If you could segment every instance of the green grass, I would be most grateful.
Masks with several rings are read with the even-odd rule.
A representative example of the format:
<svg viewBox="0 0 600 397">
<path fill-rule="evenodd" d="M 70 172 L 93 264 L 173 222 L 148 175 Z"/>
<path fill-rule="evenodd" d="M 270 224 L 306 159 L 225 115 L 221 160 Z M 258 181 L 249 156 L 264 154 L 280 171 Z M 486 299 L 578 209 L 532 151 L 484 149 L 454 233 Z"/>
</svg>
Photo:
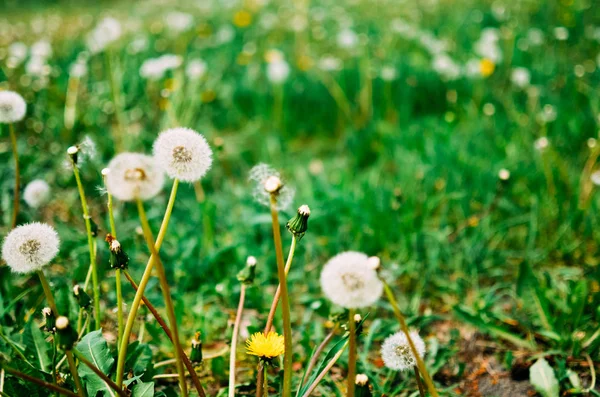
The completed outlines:
<svg viewBox="0 0 600 397">
<path fill-rule="evenodd" d="M 96 7 L 76 9 L 44 8 L 39 15 L 12 6 L 9 18 L 0 19 L 1 28 L 37 17 L 63 19 L 51 38 L 54 54 L 49 60 L 53 72 L 44 88 L 25 75 L 23 66 L 9 70 L 1 56 L 0 88 L 21 92 L 29 106 L 26 120 L 17 125 L 23 182 L 44 178 L 53 188 L 52 202 L 38 211 L 23 205 L 18 223 L 40 220 L 55 225 L 62 239 L 60 256 L 48 272 L 61 307 L 76 319 L 77 311 L 69 288 L 86 277 L 89 255 L 76 185 L 70 171 L 63 167 L 67 147 L 90 137 L 97 145 L 97 156 L 80 166 L 91 212 L 103 236 L 109 229 L 100 171 L 117 151 L 114 136 L 122 139 L 122 150 L 148 152 L 159 131 L 179 123 L 204 133 L 215 151 L 214 165 L 202 182 L 206 200 L 198 202 L 192 185 L 182 185 L 162 252 L 185 345 L 200 330 L 205 348 L 229 343 L 240 286 L 235 276 L 249 254 L 258 257 L 257 287 L 248 289 L 249 331 L 263 328 L 277 280 L 269 211 L 253 201 L 247 172 L 261 161 L 277 167 L 297 192 L 291 208 L 279 216 L 285 223 L 302 203 L 312 208 L 308 232 L 299 245 L 289 278 L 295 341 L 295 361 L 304 364 L 325 335 L 330 305 L 323 296 L 318 282 L 321 266 L 338 251 L 355 250 L 379 256 L 386 276 L 412 326 L 419 328 L 429 344 L 427 363 L 443 395 L 454 395 L 474 368 L 473 361 L 464 357 L 465 333 L 475 329 L 493 349 L 479 355 L 495 357 L 504 372 L 546 354 L 564 391 L 572 388 L 567 370 L 577 373 L 586 389 L 591 384 L 587 355 L 597 364 L 600 356 L 600 295 L 598 194 L 593 188 L 588 198 L 580 193 L 592 185 L 583 169 L 589 158 L 594 170 L 598 148 L 589 149 L 588 139 L 598 137 L 600 109 L 598 43 L 590 34 L 600 26 L 600 18 L 590 2 L 559 3 L 439 2 L 435 5 L 355 2 L 344 7 L 334 2 L 310 5 L 309 15 L 325 14 L 322 24 L 311 20 L 305 33 L 286 30 L 292 5 L 279 9 L 284 22 L 269 32 L 257 23 L 264 14 L 278 11 L 276 3 L 250 10 L 254 19 L 248 28 L 234 28 L 235 36 L 229 44 L 213 45 L 214 33 L 243 6 L 215 7 L 210 12 L 184 7 L 196 16 L 194 29 L 180 35 L 170 34 L 159 22 L 170 7 L 113 5 L 125 28 L 140 22 L 139 32 L 129 33 L 103 53 L 89 57 L 89 74 L 81 80 L 74 129 L 65 129 L 63 119 L 69 67 L 85 47 L 84 36 L 93 26 Z M 473 44 L 486 26 L 500 28 L 503 59 L 490 77 L 444 81 L 431 67 L 431 55 L 415 40 L 409 40 L 390 30 L 391 19 L 401 17 L 451 43 L 449 54 L 462 65 L 473 57 Z M 409 395 L 417 389 L 410 375 L 393 373 L 379 365 L 379 344 L 398 328 L 388 303 L 382 299 L 370 312 L 359 353 L 359 370 L 371 377 L 375 395 Z M 28 354 L 27 327 L 41 320 L 42 291 L 35 278 L 15 276 L 5 265 L 0 268 L 0 322 L 4 334 Z M 201 58 L 209 64 L 206 76 L 199 82 L 186 81 L 182 67 L 159 81 L 149 82 L 138 75 L 143 60 L 165 53 L 176 53 L 188 59 Z M 148 255 L 134 204 L 115 203 L 119 239 L 131 257 L 130 272 L 139 280 Z M 114 273 L 109 269 L 107 245 L 97 238 L 105 337 L 116 336 Z M 9 232 L 14 180 L 7 127 L 3 126 L 0 144 L 1 234 Z M 173 349 L 154 320 L 146 321 L 146 343 L 154 348 L 142 380 L 149 381 L 166 367 L 153 370 L 149 364 L 169 357 Z M 227 354 L 205 361 L 202 377 L 212 394 L 227 393 Z M 264 52 L 276 48 L 283 52 L 292 72 L 281 88 L 270 84 L 265 75 Z M 367 44 L 358 46 L 353 54 L 336 46 L 339 21 L 350 19 Z M 326 73 L 315 66 L 304 72 L 296 65 L 299 54 L 315 62 L 326 53 L 344 59 L 344 70 Z M 240 391 L 253 391 L 255 362 L 240 351 Z M 146 205 L 153 230 L 158 231 L 168 196 L 168 188 Z M 346 368 L 344 355 L 334 376 L 325 378 L 320 388 L 323 395 L 339 395 Z M 510 83 L 511 67 L 528 67 L 535 90 L 519 90 Z M 27 24 L 1 38 L 0 52 L 14 41 L 35 42 Z M 519 45 L 531 27 L 543 31 L 545 43 L 524 50 Z M 118 128 L 110 81 L 111 70 L 121 99 L 122 132 Z M 162 296 L 154 277 L 145 295 L 162 310 Z M 138 35 L 147 38 L 150 48 L 135 55 L 127 46 Z M 378 76 L 383 65 L 394 65 L 399 78 L 387 83 Z M 178 384 L 160 379 L 155 389 L 174 396 Z M 569 39 L 560 42 L 553 37 L 554 26 L 569 27 Z M 547 104 L 553 106 L 557 119 L 544 123 L 539 117 Z M 544 151 L 534 149 L 534 140 L 546 135 L 551 143 Z M 511 171 L 510 179 L 503 183 L 497 176 L 502 167 Z M 282 121 L 276 123 L 277 97 L 281 95 Z M 0 340 L 0 351 L 10 357 L 12 348 Z M 332 96 L 333 81 L 344 95 L 336 100 Z M 133 290 L 125 285 L 125 302 L 133 300 Z M 325 31 L 323 40 L 315 39 L 315 26 Z M 284 229 L 284 252 L 292 239 Z M 504 7 L 504 20 L 491 10 Z M 159 98 L 165 88 L 169 98 Z M 7 384 L 17 387 L 12 376 Z"/>
</svg>

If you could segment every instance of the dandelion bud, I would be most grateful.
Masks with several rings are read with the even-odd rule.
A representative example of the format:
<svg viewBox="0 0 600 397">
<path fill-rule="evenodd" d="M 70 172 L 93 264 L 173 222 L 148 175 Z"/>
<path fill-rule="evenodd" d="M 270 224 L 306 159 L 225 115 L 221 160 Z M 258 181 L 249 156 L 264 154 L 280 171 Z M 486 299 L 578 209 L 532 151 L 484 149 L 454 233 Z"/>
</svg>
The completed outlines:
<svg viewBox="0 0 600 397">
<path fill-rule="evenodd" d="M 71 146 L 67 149 L 67 153 L 70 157 L 74 165 L 75 164 L 76 165 L 77 164 L 79 149 L 77 146 Z"/>
<path fill-rule="evenodd" d="M 283 210 L 289 207 L 293 199 L 295 192 L 295 190 L 284 183 L 278 171 L 266 164 L 258 164 L 251 169 L 249 175 L 249 180 L 256 183 L 253 190 L 253 196 L 259 203 L 268 207 L 271 205 L 271 196 L 276 195 L 277 199 L 276 208 L 279 210 Z"/>
<path fill-rule="evenodd" d="M 90 222 L 91 235 L 94 237 L 97 237 L 98 235 L 99 228 L 97 224 L 95 223 L 91 217 L 92 216 L 86 216 L 88 217 L 84 217 L 84 218 L 89 220 Z"/>
<path fill-rule="evenodd" d="M 128 268 L 129 257 L 123 250 L 120 242 L 109 233 L 104 240 L 108 243 L 110 254 L 110 262 L 111 268 L 115 269 L 119 269 L 123 270 Z"/>
<path fill-rule="evenodd" d="M 257 262 L 255 257 L 249 256 L 246 261 L 246 265 L 239 273 L 238 271 L 237 277 L 239 281 L 246 285 L 250 285 L 254 282 L 256 271 L 256 264 Z"/>
<path fill-rule="evenodd" d="M 287 229 L 299 240 L 303 237 L 308 228 L 308 219 L 310 215 L 310 209 L 307 205 L 303 205 L 298 208 L 296 216 L 288 221 L 286 225 Z"/>
<path fill-rule="evenodd" d="M 272 175 L 274 176 L 269 176 L 264 182 L 264 187 L 265 191 L 271 194 L 274 194 L 278 192 L 283 186 L 282 182 L 278 176 Z"/>
<path fill-rule="evenodd" d="M 57 343 L 59 348 L 66 351 L 71 350 L 78 337 L 77 333 L 70 324 L 69 319 L 64 316 L 59 316 L 56 320 L 55 324 L 57 335 Z"/>
<path fill-rule="evenodd" d="M 46 332 L 53 333 L 56 331 L 55 323 L 56 319 L 53 312 L 52 311 L 49 307 L 46 307 L 42 309 L 42 313 L 44 317 L 45 321 L 44 329 Z"/>
<path fill-rule="evenodd" d="M 355 323 L 358 323 L 362 321 L 362 316 L 358 313 L 354 315 L 354 319 Z"/>
<path fill-rule="evenodd" d="M 368 376 L 364 374 L 357 374 L 355 380 L 355 397 L 372 397 L 371 387 L 369 381 Z"/>
<path fill-rule="evenodd" d="M 190 357 L 190 361 L 193 363 L 197 364 L 202 363 L 203 359 L 202 347 L 201 334 L 200 332 L 196 332 L 194 337 L 191 342 L 191 348 L 192 346 Z"/>
<path fill-rule="evenodd" d="M 5 238 L 2 248 L 2 257 L 6 262 L 13 272 L 24 274 L 40 270 L 52 260 L 58 254 L 60 241 L 56 231 L 51 226 L 44 223 L 36 222 L 19 226 L 11 231 Z"/>
<path fill-rule="evenodd" d="M 27 105 L 21 95 L 12 91 L 0 91 L 0 124 L 7 124 L 17 122 L 21 120 L 25 117 Z"/>
<path fill-rule="evenodd" d="M 416 359 L 410 347 L 407 336 L 403 331 L 401 331 L 388 337 L 383 343 L 381 349 L 381 353 L 385 366 L 391 369 L 402 371 L 412 369 L 416 364 Z M 410 331 L 410 337 L 414 344 L 416 350 L 420 357 L 423 357 L 425 353 L 425 344 L 423 340 L 416 331 Z"/>
<path fill-rule="evenodd" d="M 73 294 L 78 303 L 80 308 L 87 309 L 91 304 L 91 299 L 87 293 L 85 291 L 80 285 L 75 285 L 73 288 Z"/>
<path fill-rule="evenodd" d="M 373 270 L 378 271 L 380 268 L 381 262 L 380 258 L 376 256 L 373 256 L 368 258 L 368 264 Z"/>
</svg>

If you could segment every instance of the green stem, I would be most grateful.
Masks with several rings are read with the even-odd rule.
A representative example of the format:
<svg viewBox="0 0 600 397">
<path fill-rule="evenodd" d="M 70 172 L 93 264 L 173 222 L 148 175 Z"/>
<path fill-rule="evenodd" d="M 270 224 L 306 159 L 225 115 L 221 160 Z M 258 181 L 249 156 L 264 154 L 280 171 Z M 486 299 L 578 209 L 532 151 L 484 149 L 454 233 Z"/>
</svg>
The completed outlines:
<svg viewBox="0 0 600 397">
<path fill-rule="evenodd" d="M 35 377 L 29 375 L 21 372 L 9 367 L 3 367 L 3 369 L 6 373 L 24 380 L 41 386 L 49 390 L 55 391 L 63 395 L 71 397 L 77 397 L 79 396 L 71 391 L 44 381 Z"/>
<path fill-rule="evenodd" d="M 181 357 L 181 346 L 180 342 L 176 316 L 168 282 L 166 276 L 165 270 L 159 254 L 156 249 L 154 239 L 145 211 L 142 201 L 138 198 L 137 203 L 138 211 L 146 241 L 151 253 L 155 258 L 157 272 L 166 308 L 173 339 L 174 350 L 177 370 L 179 375 L 179 379 L 181 392 L 184 397 L 188 394 L 187 389 L 187 385 L 185 377 L 185 371 Z"/>
<path fill-rule="evenodd" d="M 408 327 L 391 290 L 391 289 L 385 280 L 382 280 L 385 292 L 388 299 L 393 308 L 394 313 L 400 324 L 401 330 L 405 333 L 412 353 L 416 360 L 418 368 L 432 397 L 438 397 L 437 391 L 429 374 L 422 358 L 418 353 L 410 334 Z"/>
<path fill-rule="evenodd" d="M 79 361 L 86 365 L 89 368 L 98 376 L 104 381 L 106 385 L 113 389 L 119 396 L 124 397 L 128 397 L 127 393 L 121 388 L 120 388 L 105 374 L 95 365 L 88 360 L 82 353 L 75 349 L 72 350 L 72 351 Z"/>
<path fill-rule="evenodd" d="M 11 229 L 15 228 L 17 224 L 17 218 L 19 210 L 20 196 L 20 171 L 18 153 L 17 141 L 15 133 L 13 123 L 9 123 L 9 131 L 14 160 L 15 166 L 15 185 L 13 201 L 13 211 L 11 221 Z"/>
<path fill-rule="evenodd" d="M 355 315 L 355 309 L 349 309 L 349 320 L 348 324 L 349 336 L 349 351 L 348 364 L 347 387 L 347 397 L 354 397 L 355 393 L 356 366 L 357 356 L 356 324 L 354 319 Z"/>
<path fill-rule="evenodd" d="M 72 351 L 66 351 L 65 353 L 66 355 L 71 374 L 72 374 L 74 382 L 76 386 L 76 388 L 80 397 L 85 397 L 86 395 L 79 376 L 77 371 L 77 367 L 74 359 Z"/>
<path fill-rule="evenodd" d="M 333 366 L 335 363 L 341 356 L 345 350 L 348 345 L 347 341 L 340 350 L 329 362 L 326 366 L 319 374 L 312 384 L 308 387 L 306 392 L 301 397 L 309 397 L 314 390 L 327 373 Z"/>
<path fill-rule="evenodd" d="M 137 291 L 128 316 L 123 333 L 120 347 L 118 353 L 118 357 L 116 375 L 116 382 L 121 388 L 123 381 L 125 360 L 126 358 L 128 343 L 139 307 L 146 287 L 151 275 L 155 260 L 154 255 L 151 255 L 148 261 Z M 159 252 L 166 233 L 177 193 L 179 181 L 175 178 L 163 220 L 157 237 L 155 246 L 156 252 Z"/>
<path fill-rule="evenodd" d="M 263 397 L 268 397 L 268 374 L 267 369 L 268 369 L 267 365 L 264 365 L 263 363 L 263 369 L 261 372 L 263 375 L 263 380 L 262 384 L 263 388 Z"/>
<path fill-rule="evenodd" d="M 89 214 L 87 202 L 83 186 L 77 165 L 73 160 L 72 162 L 72 166 L 78 189 L 84 218 L 90 255 L 90 264 L 92 276 L 94 308 L 95 328 L 96 330 L 100 329 L 100 304 L 98 279 L 95 248 L 91 225 L 91 218 Z"/>
<path fill-rule="evenodd" d="M 117 346 L 121 346 L 120 345 L 122 339 L 123 329 L 123 303 L 122 292 L 121 273 L 121 269 L 116 269 L 115 274 L 116 291 L 117 305 L 118 329 L 117 338 Z M 111 235 L 116 239 L 117 237 L 116 227 L 114 218 L 113 203 L 112 196 L 107 190 L 107 205 L 109 218 L 109 222 L 111 231 Z"/>
<path fill-rule="evenodd" d="M 291 397 L 292 375 L 292 332 L 291 325 L 290 306 L 283 254 L 280 227 L 278 219 L 278 213 L 276 207 L 277 200 L 276 195 L 271 194 L 270 201 L 270 206 L 272 221 L 273 236 L 276 253 L 278 277 L 281 290 L 283 327 L 285 354 L 284 355 L 284 372 L 282 397 Z"/>
</svg>

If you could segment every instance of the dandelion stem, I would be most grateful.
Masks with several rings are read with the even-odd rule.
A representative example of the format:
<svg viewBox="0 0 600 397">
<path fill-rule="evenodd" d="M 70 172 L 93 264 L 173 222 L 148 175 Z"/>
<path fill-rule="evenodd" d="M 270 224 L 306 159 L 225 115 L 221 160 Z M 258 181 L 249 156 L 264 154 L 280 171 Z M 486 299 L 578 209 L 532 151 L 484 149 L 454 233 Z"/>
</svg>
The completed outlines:
<svg viewBox="0 0 600 397">
<path fill-rule="evenodd" d="M 425 395 L 424 388 L 422 383 L 420 374 L 417 366 L 415 366 L 413 367 L 415 375 L 415 376 L 419 391 L 420 397 L 425 397 Z"/>
<path fill-rule="evenodd" d="M 282 397 L 291 397 L 292 375 L 292 336 L 289 299 L 282 246 L 280 227 L 278 219 L 278 214 L 276 206 L 277 202 L 277 198 L 275 194 L 271 194 L 270 199 L 270 205 L 274 242 L 276 253 L 278 276 L 281 289 L 283 328 L 285 353 L 284 356 L 284 372 Z"/>
<path fill-rule="evenodd" d="M 100 329 L 100 303 L 97 268 L 95 248 L 94 245 L 94 238 L 92 234 L 91 222 L 91 218 L 89 214 L 87 202 L 77 163 L 71 159 L 72 165 L 78 189 L 84 218 L 90 255 L 90 262 L 92 277 L 92 282 L 94 306 L 95 330 Z"/>
<path fill-rule="evenodd" d="M 182 395 L 186 397 L 188 393 L 183 364 L 181 360 L 181 347 L 180 343 L 176 317 L 170 292 L 170 288 L 166 277 L 165 270 L 155 245 L 154 239 L 144 208 L 142 201 L 138 198 L 137 202 L 138 210 L 147 244 L 151 252 L 151 255 L 155 257 L 156 267 L 162 292 L 173 337 L 174 350 L 177 370 L 179 374 L 180 387 Z"/>
<path fill-rule="evenodd" d="M 15 133 L 13 124 L 9 122 L 9 131 L 14 160 L 15 166 L 15 185 L 13 201 L 13 210 L 11 222 L 11 229 L 15 228 L 17 224 L 17 218 L 19 210 L 20 194 L 20 173 L 18 153 L 16 134 Z"/>
<path fill-rule="evenodd" d="M 263 397 L 268 397 L 268 370 L 267 372 L 268 367 L 267 366 L 263 364 L 263 368 L 261 372 L 263 373 L 263 380 L 262 384 L 263 388 Z"/>
<path fill-rule="evenodd" d="M 229 372 L 230 370 L 228 397 L 235 397 L 235 381 L 237 341 L 239 330 L 243 312 L 245 297 L 246 288 L 246 284 L 242 282 L 241 287 L 239 302 L 234 325 L 232 338 L 230 352 L 230 365 Z"/>
<path fill-rule="evenodd" d="M 418 369 L 422 375 L 426 385 L 432 397 L 438 397 L 438 394 L 435 388 L 432 380 L 419 353 L 418 353 L 410 334 L 409 330 L 404 317 L 401 312 L 392 292 L 391 289 L 385 280 L 382 281 L 387 298 L 392 306 L 394 313 L 400 324 L 401 330 L 405 333 L 412 353 L 416 360 Z"/>
<path fill-rule="evenodd" d="M 317 348 L 314 353 L 306 369 L 305 373 L 309 376 L 317 362 L 319 356 L 327 345 L 331 340 L 335 334 L 337 327 L 337 323 L 336 325 L 325 338 Z M 309 379 L 305 379 L 305 381 L 307 380 Z"/>
<path fill-rule="evenodd" d="M 42 270 L 38 270 L 37 273 L 41 283 L 49 306 L 56 317 L 60 316 L 52 293 L 48 282 Z M 86 397 L 78 374 L 76 365 L 71 351 L 67 351 L 65 352 L 71 373 L 77 389 L 79 396 Z"/>
<path fill-rule="evenodd" d="M 279 284 L 275 294 L 273 300 L 267 320 L 264 332 L 266 336 L 271 329 L 273 321 L 278 304 L 281 294 L 281 284 Z M 292 263 L 295 251 L 297 240 L 296 236 L 293 234 L 292 241 L 288 255 L 287 261 L 285 267 L 285 273 L 287 278 Z"/>
<path fill-rule="evenodd" d="M 349 342 L 346 342 L 340 351 L 336 354 L 319 374 L 313 383 L 309 386 L 307 390 L 302 397 L 309 397 L 314 390 L 320 382 L 337 361 L 340 358 Z"/>
<path fill-rule="evenodd" d="M 196 372 L 190 360 L 183 350 L 181 350 L 181 358 L 188 371 L 196 389 L 200 397 L 205 397 L 205 394 Z M 173 339 L 171 331 L 166 323 L 155 307 L 153 305 L 145 296 L 141 296 L 145 305 L 152 314 L 163 330 L 172 343 Z M 123 271 L 125 276 L 135 291 L 137 292 L 138 286 L 127 271 Z M 175 360 L 166 360 L 171 362 L 175 362 Z"/>
<path fill-rule="evenodd" d="M 11 375 L 41 386 L 49 390 L 55 391 L 63 395 L 71 397 L 78 397 L 78 394 L 76 394 L 67 389 L 60 387 L 44 381 L 33 376 L 31 376 L 9 367 L 4 367 L 3 369 L 6 373 Z"/>
<path fill-rule="evenodd" d="M 124 368 L 128 344 L 138 310 L 146 287 L 151 275 L 155 260 L 154 255 L 151 255 L 145 269 L 129 313 L 124 329 L 120 347 L 118 353 L 118 357 L 116 375 L 116 383 L 121 387 L 123 382 Z M 175 179 L 162 223 L 157 237 L 155 246 L 156 252 L 159 252 L 160 248 L 165 237 L 177 193 L 179 180 Z"/>
<path fill-rule="evenodd" d="M 354 318 L 355 316 L 355 309 L 349 309 L 349 320 L 348 324 L 349 336 L 349 352 L 348 363 L 347 386 L 347 397 L 354 397 L 355 393 L 356 364 L 357 358 L 357 352 L 356 323 Z"/>
<path fill-rule="evenodd" d="M 119 396 L 124 397 L 128 397 L 127 393 L 123 389 L 119 387 L 105 374 L 95 365 L 88 360 L 84 355 L 74 348 L 72 351 L 79 361 L 86 365 L 89 368 L 105 382 L 107 386 L 113 389 Z"/>
</svg>

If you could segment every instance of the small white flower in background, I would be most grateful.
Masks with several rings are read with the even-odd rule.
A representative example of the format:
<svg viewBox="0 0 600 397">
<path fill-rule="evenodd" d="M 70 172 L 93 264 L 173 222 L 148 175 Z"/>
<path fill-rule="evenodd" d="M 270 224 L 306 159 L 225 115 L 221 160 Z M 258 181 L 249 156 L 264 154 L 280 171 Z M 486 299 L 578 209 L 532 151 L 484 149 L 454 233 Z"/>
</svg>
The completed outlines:
<svg viewBox="0 0 600 397">
<path fill-rule="evenodd" d="M 511 82 L 517 87 L 522 89 L 527 87 L 530 85 L 531 75 L 529 70 L 523 67 L 517 67 L 512 69 L 511 76 Z"/>
<path fill-rule="evenodd" d="M 219 44 L 224 44 L 229 42 L 232 41 L 235 36 L 235 29 L 230 25 L 222 25 L 218 30 L 215 35 L 216 40 L 218 45 Z"/>
<path fill-rule="evenodd" d="M 530 45 L 535 46 L 539 46 L 543 44 L 544 42 L 544 34 L 540 29 L 534 28 L 530 28 L 527 33 L 527 39 Z"/>
<path fill-rule="evenodd" d="M 166 72 L 178 68 L 182 63 L 182 59 L 180 56 L 171 54 L 166 54 L 156 58 L 152 58 L 145 61 L 142 65 L 140 69 L 140 75 L 145 78 L 153 80 L 157 80 L 163 78 Z"/>
<path fill-rule="evenodd" d="M 53 51 L 51 45 L 47 40 L 41 40 L 34 43 L 31 47 L 31 56 L 36 58 L 47 59 L 52 56 Z"/>
<path fill-rule="evenodd" d="M 31 181 L 25 188 L 23 195 L 24 200 L 29 206 L 33 208 L 37 208 L 45 204 L 49 201 L 50 197 L 50 187 L 46 181 L 39 179 Z"/>
<path fill-rule="evenodd" d="M 2 248 L 2 257 L 14 273 L 28 273 L 39 270 L 46 265 L 58 254 L 60 241 L 57 233 L 53 227 L 44 223 L 36 222 L 19 226 L 12 230 L 5 238 Z"/>
<path fill-rule="evenodd" d="M 481 77 L 481 60 L 476 58 L 471 58 L 473 59 L 468 60 L 464 68 L 465 75 L 471 78 L 474 78 Z"/>
<path fill-rule="evenodd" d="M 303 15 L 297 14 L 292 17 L 292 18 L 289 24 L 290 31 L 291 30 L 295 32 L 302 32 L 306 29 L 308 25 L 308 21 L 306 17 Z"/>
<path fill-rule="evenodd" d="M 561 27 L 555 27 L 553 32 L 556 39 L 560 41 L 564 41 L 568 39 L 569 37 L 569 32 L 567 28 L 565 27 L 559 26 Z"/>
<path fill-rule="evenodd" d="M 459 78 L 461 73 L 460 68 L 456 62 L 452 58 L 446 54 L 443 53 L 438 55 L 433 59 L 432 64 L 433 69 L 443 78 L 447 80 L 455 80 Z"/>
<path fill-rule="evenodd" d="M 194 18 L 193 15 L 186 13 L 177 11 L 173 11 L 168 13 L 165 17 L 165 21 L 168 28 L 172 31 L 178 33 L 185 31 L 191 28 L 194 22 Z"/>
<path fill-rule="evenodd" d="M 255 183 L 253 190 L 253 196 L 256 201 L 261 204 L 268 207 L 270 206 L 270 191 L 277 192 L 277 201 L 276 208 L 279 210 L 283 210 L 289 207 L 295 195 L 295 189 L 290 187 L 282 181 L 281 175 L 277 170 L 266 164 L 258 164 L 251 169 L 249 173 L 249 180 Z"/>
<path fill-rule="evenodd" d="M 212 151 L 203 135 L 191 129 L 179 127 L 167 130 L 161 133 L 155 141 L 153 145 L 153 154 L 159 164 L 171 178 L 178 179 L 185 182 L 194 182 L 202 178 L 210 168 L 212 164 Z"/>
<path fill-rule="evenodd" d="M 534 148 L 539 151 L 543 151 L 544 150 L 548 147 L 550 143 L 547 137 L 543 136 L 545 137 L 541 137 L 535 140 L 534 144 Z"/>
<path fill-rule="evenodd" d="M 92 53 L 97 53 L 103 51 L 107 46 L 121 37 L 122 31 L 121 23 L 113 17 L 104 17 L 89 34 L 86 41 L 89 49 Z"/>
<path fill-rule="evenodd" d="M 128 201 L 132 201 L 137 199 L 146 200 L 151 198 L 157 195 L 163 187 L 164 179 L 164 173 L 161 167 L 157 163 L 154 157 L 138 153 L 125 152 L 115 156 L 106 167 L 110 170 L 106 176 L 106 186 L 109 193 L 119 200 Z"/>
<path fill-rule="evenodd" d="M 345 49 L 350 49 L 354 48 L 358 44 L 359 38 L 357 34 L 353 31 L 349 29 L 345 29 L 338 33 L 337 40 L 338 46 Z"/>
<path fill-rule="evenodd" d="M 537 118 L 540 123 L 549 123 L 555 121 L 557 117 L 557 113 L 556 109 L 553 105 L 547 104 L 545 104 L 541 112 L 537 115 Z"/>
<path fill-rule="evenodd" d="M 448 49 L 448 45 L 443 41 L 437 38 L 436 36 L 429 32 L 423 32 L 419 37 L 419 41 L 424 48 L 433 56 L 446 52 Z"/>
<path fill-rule="evenodd" d="M 330 72 L 333 71 L 338 71 L 342 69 L 343 65 L 343 61 L 340 59 L 336 57 L 330 55 L 326 55 L 319 60 L 318 65 L 318 66 L 321 70 Z"/>
<path fill-rule="evenodd" d="M 504 168 L 500 170 L 498 174 L 499 179 L 503 181 L 506 181 L 510 179 L 510 171 Z"/>
<path fill-rule="evenodd" d="M 410 347 L 406 333 L 401 331 L 386 338 L 381 347 L 381 355 L 384 362 L 385 366 L 391 369 L 402 371 L 411 369 L 417 364 L 416 359 Z M 423 340 L 416 331 L 411 331 L 410 336 L 420 357 L 424 357 L 426 348 Z"/>
<path fill-rule="evenodd" d="M 599 186 L 600 186 L 600 170 L 597 170 L 590 175 L 590 179 L 594 185 Z"/>
<path fill-rule="evenodd" d="M 74 62 L 71 66 L 69 70 L 69 73 L 71 77 L 81 78 L 88 74 L 88 66 L 85 57 L 78 57 L 77 61 Z"/>
<path fill-rule="evenodd" d="M 368 256 L 363 253 L 351 251 L 347 251 L 339 254 L 330 259 L 325 265 L 320 276 L 320 283 L 323 291 L 327 298 L 337 305 L 346 308 L 360 308 L 373 305 L 380 297 L 383 291 L 383 284 L 379 278 L 376 271 L 372 266 Z"/>
<path fill-rule="evenodd" d="M 499 30 L 492 28 L 487 28 L 483 30 L 479 39 L 474 45 L 474 50 L 476 54 L 483 58 L 489 59 L 495 64 L 499 64 L 502 60 L 503 56 L 502 51 L 499 45 Z"/>
<path fill-rule="evenodd" d="M 417 37 L 418 31 L 414 26 L 399 18 L 391 21 L 390 27 L 392 31 L 408 39 L 413 39 Z"/>
<path fill-rule="evenodd" d="M 28 46 L 21 42 L 16 42 L 11 44 L 8 48 L 8 56 L 7 65 L 12 68 L 15 68 L 22 64 L 22 62 L 26 59 L 28 51 Z"/>
<path fill-rule="evenodd" d="M 26 113 L 27 106 L 22 96 L 16 92 L 10 91 L 0 91 L 0 124 L 5 123 L 5 124 L 17 122 L 23 119 Z"/>
<path fill-rule="evenodd" d="M 380 74 L 382 80 L 387 81 L 392 81 L 396 79 L 397 77 L 397 71 L 395 67 L 388 65 L 382 67 Z"/>
<path fill-rule="evenodd" d="M 207 64 L 201 59 L 195 59 L 187 62 L 186 67 L 186 75 L 189 79 L 193 80 L 197 80 L 202 78 L 206 74 L 207 68 Z"/>
<path fill-rule="evenodd" d="M 28 61 L 25 66 L 25 70 L 27 74 L 36 77 L 44 77 L 50 74 L 51 70 L 50 66 L 47 64 L 46 59 L 39 57 L 31 57 Z"/>
<path fill-rule="evenodd" d="M 587 144 L 588 148 L 592 149 L 596 147 L 598 142 L 596 138 L 590 138 L 587 140 Z"/>
<path fill-rule="evenodd" d="M 144 36 L 138 36 L 132 41 L 131 42 L 128 47 L 128 52 L 132 54 L 137 54 L 147 49 L 148 45 L 148 41 L 146 37 Z"/>
<path fill-rule="evenodd" d="M 290 72 L 290 65 L 284 60 L 283 59 L 276 61 L 267 64 L 267 77 L 269 81 L 275 84 L 279 84 L 285 82 L 289 76 Z"/>
</svg>

